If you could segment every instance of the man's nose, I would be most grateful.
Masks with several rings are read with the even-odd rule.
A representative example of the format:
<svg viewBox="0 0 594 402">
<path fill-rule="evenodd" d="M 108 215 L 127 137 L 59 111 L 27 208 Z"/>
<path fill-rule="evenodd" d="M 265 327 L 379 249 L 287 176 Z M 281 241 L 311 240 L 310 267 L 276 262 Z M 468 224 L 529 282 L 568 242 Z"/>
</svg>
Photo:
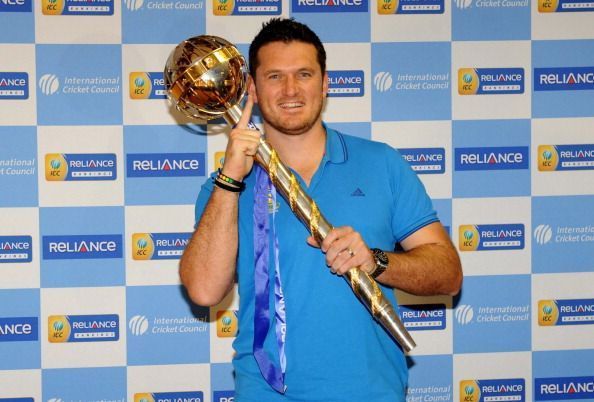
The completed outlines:
<svg viewBox="0 0 594 402">
<path fill-rule="evenodd" d="M 298 91 L 298 83 L 296 79 L 296 78 L 291 75 L 287 75 L 286 79 L 284 80 L 284 84 L 283 88 L 285 95 L 289 95 L 290 96 L 295 95 Z"/>
</svg>

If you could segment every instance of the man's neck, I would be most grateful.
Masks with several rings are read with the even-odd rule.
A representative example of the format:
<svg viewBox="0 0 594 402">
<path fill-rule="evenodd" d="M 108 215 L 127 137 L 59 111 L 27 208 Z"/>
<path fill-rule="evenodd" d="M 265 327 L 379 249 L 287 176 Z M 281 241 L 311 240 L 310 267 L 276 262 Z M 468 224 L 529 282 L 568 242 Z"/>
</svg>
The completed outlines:
<svg viewBox="0 0 594 402">
<path fill-rule="evenodd" d="M 296 171 L 308 185 L 320 164 L 325 152 L 326 142 L 326 131 L 322 124 L 320 123 L 307 132 L 299 135 L 289 135 L 278 132 L 265 125 L 266 133 L 266 139 L 276 151 L 283 162 L 289 167 Z"/>
</svg>

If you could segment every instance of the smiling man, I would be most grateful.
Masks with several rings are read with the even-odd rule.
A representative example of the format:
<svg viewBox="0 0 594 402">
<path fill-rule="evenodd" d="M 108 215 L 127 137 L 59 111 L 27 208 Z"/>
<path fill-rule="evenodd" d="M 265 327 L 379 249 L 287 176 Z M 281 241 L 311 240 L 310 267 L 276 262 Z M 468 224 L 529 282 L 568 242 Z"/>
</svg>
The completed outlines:
<svg viewBox="0 0 594 402">
<path fill-rule="evenodd" d="M 357 266 L 377 280 L 389 300 L 396 305 L 393 287 L 418 295 L 455 295 L 461 286 L 462 274 L 458 256 L 436 215 L 422 184 L 396 151 L 387 145 L 339 133 L 322 123 L 322 112 L 328 89 L 325 50 L 318 37 L 306 26 L 290 19 L 273 19 L 264 25 L 250 46 L 250 72 L 249 95 L 241 120 L 231 132 L 222 169 L 202 189 L 196 204 L 197 228 L 180 262 L 180 276 L 194 302 L 208 306 L 218 304 L 232 288 L 237 275 L 240 298 L 238 335 L 234 343 L 235 400 L 239 402 L 286 401 L 405 401 L 407 367 L 402 351 L 357 299 L 340 276 Z M 247 128 L 254 103 L 260 108 L 266 138 L 332 223 L 337 225 L 319 245 L 293 214 L 284 199 L 277 196 L 265 173 L 254 161 L 260 133 Z M 400 253 L 392 252 L 398 242 L 405 251 Z"/>
</svg>

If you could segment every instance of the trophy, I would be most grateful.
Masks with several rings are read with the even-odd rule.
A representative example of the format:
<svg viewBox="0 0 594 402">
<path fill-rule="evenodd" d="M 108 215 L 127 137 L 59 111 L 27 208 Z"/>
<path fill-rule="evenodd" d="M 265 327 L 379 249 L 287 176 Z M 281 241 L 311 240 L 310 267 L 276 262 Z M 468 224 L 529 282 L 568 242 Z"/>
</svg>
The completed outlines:
<svg viewBox="0 0 594 402">
<path fill-rule="evenodd" d="M 185 40 L 172 51 L 166 63 L 164 75 L 168 97 L 178 110 L 192 119 L 207 120 L 222 117 L 231 125 L 236 125 L 243 113 L 239 105 L 245 93 L 248 73 L 245 59 L 233 44 L 219 37 L 203 35 Z M 308 228 L 312 236 L 320 243 L 333 228 L 319 210 L 316 204 L 305 192 L 292 173 L 280 160 L 274 149 L 261 137 L 255 160 L 268 172 L 272 182 L 283 197 L 287 200 L 292 211 Z M 391 303 L 386 299 L 377 283 L 365 272 L 358 268 L 353 268 L 343 275 L 357 297 L 370 311 L 373 316 L 408 353 L 416 346 L 412 338 L 405 328 Z M 257 130 L 256 126 L 250 122 L 249 127 Z"/>
</svg>

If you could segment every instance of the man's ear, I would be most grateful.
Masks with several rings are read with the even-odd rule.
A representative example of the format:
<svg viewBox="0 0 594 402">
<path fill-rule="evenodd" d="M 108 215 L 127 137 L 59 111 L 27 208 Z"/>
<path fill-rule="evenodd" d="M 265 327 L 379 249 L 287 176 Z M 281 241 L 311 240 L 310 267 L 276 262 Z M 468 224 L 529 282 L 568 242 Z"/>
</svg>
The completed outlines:
<svg viewBox="0 0 594 402">
<path fill-rule="evenodd" d="M 327 97 L 329 87 L 328 80 L 328 75 L 327 71 L 326 71 L 323 76 L 323 86 L 322 88 L 324 97 Z"/>
<path fill-rule="evenodd" d="M 248 75 L 247 84 L 248 94 L 254 101 L 254 103 L 258 103 L 257 100 L 256 88 L 254 78 L 250 75 Z"/>
</svg>

